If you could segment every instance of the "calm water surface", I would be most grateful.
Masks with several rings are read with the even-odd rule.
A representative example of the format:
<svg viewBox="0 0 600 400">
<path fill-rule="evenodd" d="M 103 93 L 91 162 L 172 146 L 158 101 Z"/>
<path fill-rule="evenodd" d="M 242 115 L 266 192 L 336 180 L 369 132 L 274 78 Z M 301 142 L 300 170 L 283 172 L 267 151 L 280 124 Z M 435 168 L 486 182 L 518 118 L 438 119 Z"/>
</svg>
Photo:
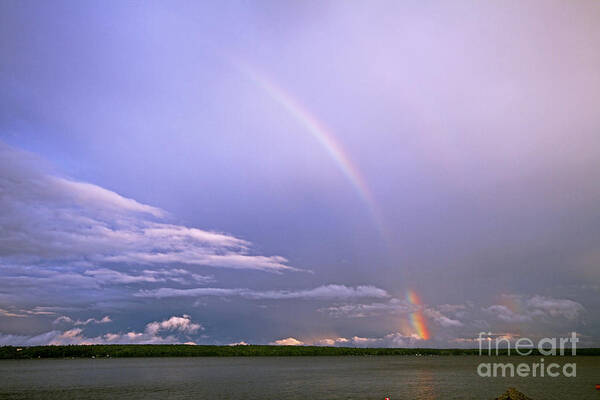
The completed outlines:
<svg viewBox="0 0 600 400">
<path fill-rule="evenodd" d="M 577 378 L 482 378 L 477 375 L 475 367 L 486 358 L 469 356 L 439 357 L 381 356 L 377 357 L 289 357 L 223 358 L 158 358 L 35 360 L 0 360 L 0 399 L 267 399 L 382 399 L 388 395 L 391 399 L 424 400 L 445 399 L 492 399 L 505 391 L 507 387 L 514 386 L 535 400 L 571 399 L 575 400 L 600 399 L 600 391 L 595 390 L 595 384 L 600 382 L 600 357 L 558 358 L 560 364 L 576 361 L 577 365 Z M 539 358 L 528 357 L 491 359 L 500 362 L 537 362 Z M 553 362 L 546 358 L 545 363 Z"/>
</svg>

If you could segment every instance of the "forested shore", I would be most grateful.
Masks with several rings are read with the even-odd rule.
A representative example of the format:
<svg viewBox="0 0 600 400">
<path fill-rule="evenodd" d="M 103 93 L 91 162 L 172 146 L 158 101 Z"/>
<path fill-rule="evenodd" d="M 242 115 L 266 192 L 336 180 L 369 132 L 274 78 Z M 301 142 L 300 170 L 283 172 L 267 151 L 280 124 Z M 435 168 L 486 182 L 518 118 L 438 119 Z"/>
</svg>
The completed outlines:
<svg viewBox="0 0 600 400">
<path fill-rule="evenodd" d="M 270 356 L 402 356 L 466 356 L 479 354 L 479 349 L 441 349 L 419 348 L 363 348 L 341 347 L 303 346 L 240 345 L 236 346 L 194 345 L 181 345 L 177 344 L 167 345 L 122 345 L 58 345 L 21 347 L 13 346 L 0 346 L 0 359 L 72 358 L 151 357 L 238 357 L 255 356 L 259 357 Z M 600 348 L 577 349 L 577 355 L 600 355 Z M 501 349 L 499 355 L 507 355 L 506 349 Z M 538 351 L 534 350 L 531 355 L 539 355 Z M 511 355 L 516 355 L 513 348 Z M 564 356 L 570 356 L 570 351 Z"/>
</svg>

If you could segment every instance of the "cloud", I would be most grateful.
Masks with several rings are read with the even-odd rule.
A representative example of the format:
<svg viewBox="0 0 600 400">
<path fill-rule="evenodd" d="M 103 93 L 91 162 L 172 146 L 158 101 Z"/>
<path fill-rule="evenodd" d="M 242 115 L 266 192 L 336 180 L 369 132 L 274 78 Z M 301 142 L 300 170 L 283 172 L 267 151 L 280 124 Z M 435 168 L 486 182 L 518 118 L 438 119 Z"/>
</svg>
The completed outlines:
<svg viewBox="0 0 600 400">
<path fill-rule="evenodd" d="M 68 331 L 64 332 L 55 330 L 32 336 L 5 334 L 0 334 L 0 345 L 5 346 L 34 346 L 54 344 L 76 344 L 68 337 L 72 335 L 72 332 Z"/>
<path fill-rule="evenodd" d="M 53 321 L 53 324 L 59 324 L 63 323 L 72 324 L 74 323 L 73 319 L 67 316 L 60 316 Z"/>
<path fill-rule="evenodd" d="M 37 306 L 32 309 L 15 309 L 11 310 L 0 308 L 0 316 L 11 317 L 27 317 L 37 315 L 52 315 L 56 314 L 55 312 L 50 310 L 48 307 L 43 307 Z"/>
<path fill-rule="evenodd" d="M 460 313 L 467 309 L 467 306 L 463 304 L 443 304 L 436 307 L 442 312 L 445 313 Z"/>
<path fill-rule="evenodd" d="M 11 317 L 25 317 L 28 315 L 26 314 L 15 312 L 10 311 L 6 309 L 0 308 L 0 316 Z"/>
<path fill-rule="evenodd" d="M 143 283 L 151 283 L 171 281 L 179 283 L 187 283 L 191 282 L 200 283 L 209 283 L 215 281 L 212 276 L 203 275 L 192 273 L 184 269 L 178 269 L 144 270 L 136 275 L 131 274 L 115 270 L 104 268 L 83 271 L 86 276 L 91 276 L 98 282 L 106 284 L 120 284 Z"/>
<path fill-rule="evenodd" d="M 185 289 L 163 288 L 148 290 L 142 290 L 135 295 L 141 297 L 161 298 L 174 297 L 193 297 L 208 296 L 231 297 L 236 296 L 251 299 L 315 299 L 320 300 L 343 299 L 367 297 L 379 298 L 389 296 L 385 290 L 371 286 L 365 286 L 349 287 L 344 285 L 330 284 L 307 290 L 300 290 L 296 291 L 288 290 L 279 290 L 259 291 L 241 288 L 201 288 Z"/>
<path fill-rule="evenodd" d="M 75 328 L 64 331 L 54 330 L 37 335 L 31 336 L 4 334 L 0 334 L 0 345 L 21 345 L 25 346 L 44 345 L 92 344 L 156 344 L 179 343 L 189 343 L 189 335 L 204 329 L 200 324 L 194 323 L 188 315 L 184 315 L 180 317 L 174 315 L 168 319 L 158 322 L 158 321 L 148 323 L 143 332 L 109 333 L 94 337 L 86 337 L 83 333 L 83 328 Z M 168 335 L 164 336 L 165 331 Z"/>
<path fill-rule="evenodd" d="M 63 323 L 72 324 L 76 326 L 84 326 L 90 324 L 103 324 L 112 322 L 112 320 L 109 316 L 105 316 L 101 319 L 89 318 L 85 320 L 74 320 L 67 316 L 60 316 L 53 321 L 53 324 L 59 324 Z"/>
<path fill-rule="evenodd" d="M 90 318 L 84 321 L 75 321 L 74 325 L 87 325 L 91 323 L 99 324 L 103 324 L 107 323 L 112 322 L 111 318 L 108 316 L 104 316 L 104 317 L 100 319 Z"/>
<path fill-rule="evenodd" d="M 353 346 L 360 347 L 418 347 L 422 346 L 424 341 L 416 335 L 408 335 L 398 332 L 392 332 L 382 337 L 366 338 L 356 336 L 352 337 L 350 341 Z"/>
<path fill-rule="evenodd" d="M 431 319 L 438 324 L 445 328 L 452 327 L 460 327 L 464 325 L 460 320 L 452 319 L 443 314 L 439 311 L 431 308 L 427 308 L 424 312 L 425 316 Z"/>
<path fill-rule="evenodd" d="M 558 299 L 536 295 L 528 298 L 523 296 L 515 295 L 504 295 L 503 300 L 509 305 L 497 304 L 482 309 L 503 321 L 512 323 L 532 321 L 549 320 L 563 318 L 570 320 L 575 320 L 583 313 L 585 309 L 580 303 L 567 299 Z"/>
<path fill-rule="evenodd" d="M 417 347 L 424 343 L 417 335 L 407 335 L 397 332 L 393 332 L 380 337 L 365 337 L 355 336 L 347 338 L 343 337 L 322 338 L 314 340 L 302 340 L 291 337 L 274 341 L 269 344 L 275 345 L 301 345 L 324 346 L 347 347 Z"/>
<path fill-rule="evenodd" d="M 531 315 L 527 314 L 522 314 L 515 312 L 511 310 L 506 306 L 502 305 L 493 305 L 483 309 L 485 311 L 494 315 L 499 319 L 506 322 L 525 322 L 531 320 Z"/>
<path fill-rule="evenodd" d="M 286 346 L 297 346 L 304 345 L 304 342 L 303 342 L 292 337 L 288 337 L 288 338 L 276 340 L 274 340 L 276 341 L 269 343 L 273 345 Z"/>
<path fill-rule="evenodd" d="M 250 269 L 273 272 L 296 270 L 281 256 L 251 255 L 251 244 L 244 240 L 225 234 L 172 224 L 165 221 L 167 213 L 155 207 L 143 204 L 96 185 L 55 176 L 48 173 L 34 157 L 0 143 L 0 209 L 4 210 L 0 217 L 0 263 L 7 264 L 43 266 L 53 264 L 65 266 L 99 266 L 104 269 L 108 264 L 121 263 L 140 265 L 168 265 L 205 266 L 236 269 Z"/>
<path fill-rule="evenodd" d="M 161 322 L 152 322 L 146 325 L 146 331 L 154 335 L 161 331 L 178 331 L 190 334 L 195 333 L 199 330 L 205 329 L 199 324 L 192 323 L 192 322 L 189 316 L 184 314 L 184 315 L 180 317 L 174 316 L 168 319 Z"/>
<path fill-rule="evenodd" d="M 244 341 L 241 341 L 239 342 L 230 343 L 227 345 L 232 346 L 246 346 L 250 344 Z"/>
<path fill-rule="evenodd" d="M 359 347 L 365 347 L 372 346 L 379 342 L 382 339 L 374 338 L 370 338 L 354 336 L 350 341 L 353 344 Z"/>
<path fill-rule="evenodd" d="M 101 268 L 94 269 L 80 268 L 73 266 L 42 266 L 0 265 L 0 278 L 9 283 L 0 294 L 0 308 L 3 303 L 12 305 L 2 307 L 14 314 L 25 314 L 25 310 L 20 310 L 15 304 L 30 304 L 34 302 L 41 302 L 62 305 L 75 305 L 79 307 L 90 302 L 96 298 L 102 297 L 106 300 L 116 300 L 129 297 L 140 287 L 146 287 L 168 282 L 186 286 L 211 283 L 215 280 L 213 276 L 197 274 L 183 268 L 139 269 L 134 267 L 120 266 L 113 269 Z M 27 310 L 27 314 L 56 314 L 56 308 L 39 308 L 32 310 Z M 61 296 L 67 289 L 71 296 Z"/>
<path fill-rule="evenodd" d="M 362 318 L 367 317 L 377 316 L 385 314 L 408 314 L 415 311 L 416 307 L 403 300 L 393 298 L 384 303 L 356 304 L 342 304 L 320 309 L 319 311 L 328 313 L 332 316 L 337 317 Z"/>
<path fill-rule="evenodd" d="M 551 317 L 564 317 L 571 320 L 575 319 L 584 311 L 584 307 L 580 303 L 567 299 L 557 299 L 540 296 L 535 296 L 527 301 L 527 306 L 535 310 L 540 311 Z"/>
<path fill-rule="evenodd" d="M 158 217 L 163 217 L 167 214 L 158 208 L 143 204 L 132 199 L 126 198 L 114 192 L 89 183 L 79 182 L 57 177 L 47 177 L 48 180 L 55 186 L 57 190 L 69 194 L 70 199 L 77 204 L 100 209 L 111 209 L 117 212 L 128 211 L 140 213 L 146 213 Z"/>
<path fill-rule="evenodd" d="M 378 317 L 391 314 L 396 315 L 408 315 L 421 308 L 402 299 L 392 298 L 386 302 L 382 302 L 366 304 L 345 304 L 322 308 L 318 311 L 326 312 L 330 315 L 336 317 L 359 318 L 374 317 Z M 463 326 L 462 322 L 456 319 L 449 318 L 440 311 L 434 308 L 425 308 L 424 311 L 425 316 L 439 325 L 446 328 Z M 464 307 L 444 305 L 442 308 L 450 312 L 464 309 Z"/>
<path fill-rule="evenodd" d="M 342 337 L 339 337 L 335 338 L 325 338 L 319 339 L 313 343 L 314 345 L 319 346 L 343 346 L 351 344 L 350 340 Z"/>
</svg>

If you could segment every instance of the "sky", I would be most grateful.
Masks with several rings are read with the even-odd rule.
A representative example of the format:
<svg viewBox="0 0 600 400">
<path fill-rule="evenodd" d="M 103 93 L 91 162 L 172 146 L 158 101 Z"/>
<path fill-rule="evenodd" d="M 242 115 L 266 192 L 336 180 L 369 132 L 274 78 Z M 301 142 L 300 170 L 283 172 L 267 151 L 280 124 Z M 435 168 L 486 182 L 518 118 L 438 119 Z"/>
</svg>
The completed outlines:
<svg viewBox="0 0 600 400">
<path fill-rule="evenodd" d="M 0 9 L 0 345 L 103 343 L 279 344 L 298 345 L 432 347 L 475 347 L 479 331 L 510 338 L 566 337 L 577 331 L 581 346 L 600 346 L 600 133 L 600 3 L 596 1 L 305 1 L 299 2 L 21 1 L 3 0 Z"/>
</svg>

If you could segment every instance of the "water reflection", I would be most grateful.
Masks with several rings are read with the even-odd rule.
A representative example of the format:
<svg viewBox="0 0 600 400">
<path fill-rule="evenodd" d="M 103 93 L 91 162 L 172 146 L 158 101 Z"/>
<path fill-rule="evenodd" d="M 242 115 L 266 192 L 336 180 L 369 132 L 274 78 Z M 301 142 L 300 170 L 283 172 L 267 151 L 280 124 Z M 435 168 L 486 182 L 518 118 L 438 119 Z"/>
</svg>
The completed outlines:
<svg viewBox="0 0 600 400">
<path fill-rule="evenodd" d="M 0 398 L 58 400 L 70 399 L 91 400 L 123 398 L 144 400 L 165 399 L 260 400 L 268 399 L 291 400 L 319 399 L 338 400 L 381 400 L 388 396 L 393 400 L 432 400 L 449 398 L 465 400 L 478 400 L 497 397 L 512 386 L 534 399 L 555 400 L 570 400 L 595 399 L 599 397 L 595 387 L 600 371 L 600 357 L 577 357 L 577 378 L 507 378 L 489 379 L 478 376 L 475 368 L 481 360 L 478 356 L 433 357 L 383 356 L 379 357 L 301 357 L 181 358 L 38 360 L 0 360 Z M 524 363 L 540 359 L 523 357 Z"/>
<path fill-rule="evenodd" d="M 415 400 L 434 400 L 440 398 L 435 395 L 435 382 L 434 375 L 431 370 L 425 369 L 421 369 L 416 372 L 416 378 L 415 376 L 416 387 Z"/>
</svg>

